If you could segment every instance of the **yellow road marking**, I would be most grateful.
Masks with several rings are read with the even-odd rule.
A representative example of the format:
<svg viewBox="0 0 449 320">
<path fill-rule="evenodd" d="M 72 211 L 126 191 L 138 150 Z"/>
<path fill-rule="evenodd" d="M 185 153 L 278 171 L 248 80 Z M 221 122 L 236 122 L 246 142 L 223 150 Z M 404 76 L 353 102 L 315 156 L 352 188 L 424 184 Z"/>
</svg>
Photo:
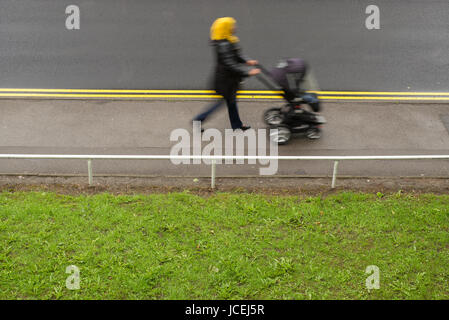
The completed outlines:
<svg viewBox="0 0 449 320">
<path fill-rule="evenodd" d="M 158 94 L 144 95 L 134 94 L 130 95 L 124 94 L 51 94 L 29 93 L 0 93 L 0 97 L 67 97 L 90 98 L 94 97 L 109 98 L 153 98 L 151 97 L 160 98 L 220 98 L 220 95 L 180 95 Z"/>
<path fill-rule="evenodd" d="M 449 97 L 392 97 L 394 96 L 386 97 L 366 97 L 360 96 L 356 97 L 352 97 L 346 96 L 348 97 L 336 96 L 319 96 L 320 99 L 335 100 L 421 100 L 432 101 L 430 100 L 439 101 L 444 101 L 449 100 Z"/>
<path fill-rule="evenodd" d="M 444 101 L 449 100 L 449 97 L 391 97 L 393 96 L 385 97 L 380 97 L 378 96 L 372 97 L 354 96 L 356 97 L 342 96 L 318 96 L 319 99 L 326 100 L 424 100 L 429 101 L 433 100 L 438 101 Z M 244 98 L 265 99 L 279 99 L 283 96 L 270 96 L 262 95 L 260 96 L 236 96 L 239 98 Z"/>
<path fill-rule="evenodd" d="M 347 91 L 310 91 L 308 92 L 313 92 L 319 94 L 331 95 L 329 94 L 338 95 L 387 95 L 408 96 L 412 95 L 417 96 L 449 96 L 449 92 L 367 92 Z"/>
<path fill-rule="evenodd" d="M 119 94 L 126 93 L 155 94 L 212 94 L 216 92 L 213 90 L 164 90 L 116 89 L 51 89 L 19 88 L 0 88 L 0 92 L 33 92 L 37 93 L 54 92 L 65 93 L 63 92 L 72 93 L 115 93 Z M 380 92 L 358 91 L 315 91 L 311 90 L 310 92 L 325 95 L 348 95 L 385 96 L 449 96 L 449 92 Z M 273 94 L 279 94 L 283 91 L 257 90 L 242 90 L 237 92 L 243 94 L 254 94 L 258 95 Z"/>
<path fill-rule="evenodd" d="M 181 95 L 173 94 L 142 94 L 144 95 L 134 94 L 131 95 L 127 94 L 55 94 L 33 93 L 0 93 L 0 97 L 37 97 L 46 98 L 44 97 L 53 98 L 148 98 L 203 98 L 221 98 L 221 95 L 193 95 L 185 94 Z M 397 97 L 389 96 L 385 97 L 377 96 L 366 97 L 362 96 L 317 96 L 323 100 L 398 100 L 398 101 L 402 100 L 409 101 L 413 100 L 432 101 L 449 101 L 449 97 Z M 237 98 L 242 99 L 282 99 L 282 96 L 274 95 L 237 95 Z"/>
<path fill-rule="evenodd" d="M 86 92 L 99 93 L 198 93 L 196 94 L 203 93 L 215 93 L 215 90 L 142 90 L 134 89 L 136 90 L 120 89 L 38 89 L 26 88 L 22 89 L 18 88 L 0 88 L 0 92 L 63 92 L 82 93 Z"/>
</svg>

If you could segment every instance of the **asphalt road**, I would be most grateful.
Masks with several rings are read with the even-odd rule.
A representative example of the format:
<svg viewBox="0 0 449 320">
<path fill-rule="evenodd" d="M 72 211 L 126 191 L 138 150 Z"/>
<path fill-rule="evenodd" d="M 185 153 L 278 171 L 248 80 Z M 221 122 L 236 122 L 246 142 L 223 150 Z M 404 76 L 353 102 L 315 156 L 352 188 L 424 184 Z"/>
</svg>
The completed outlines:
<svg viewBox="0 0 449 320">
<path fill-rule="evenodd" d="M 179 101 L 43 100 L 0 100 L 0 153 L 103 154 L 168 154 L 176 142 L 170 142 L 170 135 L 173 130 L 181 128 L 192 131 L 190 119 L 206 105 L 207 101 Z M 279 155 L 384 155 L 449 154 L 449 133 L 442 120 L 446 119 L 449 127 L 449 108 L 447 104 L 367 103 L 336 103 L 326 102 L 323 114 L 329 122 L 323 129 L 322 140 L 312 141 L 301 138 L 292 140 L 288 145 L 279 147 Z M 372 176 L 449 176 L 449 161 L 433 161 L 345 161 L 340 163 L 339 173 L 343 175 Z M 168 161 L 98 161 L 93 163 L 95 174 L 165 175 L 184 176 L 206 176 L 210 174 L 210 165 L 175 165 Z M 87 161 L 75 160 L 0 160 L 0 173 L 30 173 L 87 174 Z M 332 161 L 280 161 L 277 175 L 330 175 L 332 171 Z M 261 118 L 263 110 L 272 106 L 274 102 L 240 101 L 240 112 L 243 120 L 255 128 L 265 128 Z M 217 165 L 218 176 L 247 175 L 259 175 L 260 164 Z M 230 125 L 225 107 L 206 124 L 205 128 L 216 128 L 222 132 Z"/>
<path fill-rule="evenodd" d="M 366 8 L 373 1 L 333 0 L 276 1 L 272 0 L 203 0 L 189 1 L 157 0 L 75 0 L 71 1 L 33 0 L 0 0 L 0 88 L 48 88 L 205 89 L 212 66 L 212 56 L 208 41 L 210 23 L 218 16 L 234 16 L 238 22 L 238 31 L 245 53 L 269 66 L 282 57 L 293 56 L 305 57 L 310 63 L 322 90 L 415 91 L 448 91 L 449 41 L 448 25 L 449 1 L 425 0 L 376 0 L 375 4 L 380 8 L 380 30 L 367 30 L 365 26 Z M 78 5 L 81 11 L 80 30 L 66 30 L 66 7 L 71 4 Z M 253 78 L 246 84 L 246 88 L 262 88 Z"/>
</svg>

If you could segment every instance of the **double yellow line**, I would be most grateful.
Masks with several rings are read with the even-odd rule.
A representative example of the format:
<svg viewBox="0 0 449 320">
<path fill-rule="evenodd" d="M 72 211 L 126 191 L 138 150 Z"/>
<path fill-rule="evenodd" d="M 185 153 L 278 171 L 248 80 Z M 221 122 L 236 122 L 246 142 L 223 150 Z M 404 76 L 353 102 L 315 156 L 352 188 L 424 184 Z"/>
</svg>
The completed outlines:
<svg viewBox="0 0 449 320">
<path fill-rule="evenodd" d="M 212 90 L 159 90 L 103 89 L 44 89 L 22 88 L 0 88 L 0 98 L 71 98 L 92 99 L 105 98 L 122 99 L 145 98 L 176 99 L 208 99 L 221 97 Z M 449 92 L 381 92 L 359 91 L 308 91 L 318 94 L 319 98 L 325 100 L 375 100 L 408 101 L 418 100 L 425 101 L 449 101 Z M 242 90 L 238 92 L 238 99 L 281 99 L 281 91 L 255 90 Z"/>
</svg>

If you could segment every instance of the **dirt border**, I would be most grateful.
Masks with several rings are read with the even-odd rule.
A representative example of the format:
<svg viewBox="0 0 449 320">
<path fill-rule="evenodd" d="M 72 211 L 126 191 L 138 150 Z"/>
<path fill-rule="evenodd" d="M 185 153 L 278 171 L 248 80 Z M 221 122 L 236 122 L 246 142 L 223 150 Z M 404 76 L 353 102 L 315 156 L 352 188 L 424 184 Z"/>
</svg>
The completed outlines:
<svg viewBox="0 0 449 320">
<path fill-rule="evenodd" d="M 420 194 L 424 193 L 449 194 L 449 178 L 441 177 L 338 177 L 336 189 L 331 189 L 331 178 L 326 176 L 320 177 L 217 177 L 215 189 L 210 188 L 210 177 L 171 177 L 105 176 L 95 177 L 93 186 L 89 186 L 85 176 L 20 176 L 2 175 L 0 179 L 0 191 L 18 192 L 23 191 L 49 191 L 64 194 L 95 194 L 108 192 L 114 194 L 145 194 L 179 192 L 187 191 L 200 195 L 211 195 L 218 192 L 268 194 L 271 195 L 324 195 L 347 191 L 375 193 L 380 192 L 386 194 L 400 192 Z"/>
</svg>

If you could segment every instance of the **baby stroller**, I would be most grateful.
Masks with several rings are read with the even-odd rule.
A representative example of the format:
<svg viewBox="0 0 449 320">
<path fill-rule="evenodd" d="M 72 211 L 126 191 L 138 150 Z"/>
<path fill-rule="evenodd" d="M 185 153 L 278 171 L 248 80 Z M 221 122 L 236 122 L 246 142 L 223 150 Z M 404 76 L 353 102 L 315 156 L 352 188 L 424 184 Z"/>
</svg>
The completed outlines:
<svg viewBox="0 0 449 320">
<path fill-rule="evenodd" d="M 300 89 L 300 85 L 303 80 L 307 70 L 306 64 L 302 59 L 296 58 L 291 58 L 281 62 L 274 68 L 270 71 L 266 70 L 262 65 L 257 66 L 261 69 L 263 74 L 273 81 L 283 91 L 282 96 L 288 102 L 282 108 L 271 108 L 265 111 L 264 116 L 264 121 L 273 129 L 278 129 L 277 133 L 270 134 L 270 139 L 274 142 L 280 144 L 286 144 L 290 139 L 293 134 L 301 134 L 310 139 L 319 139 L 321 136 L 321 127 L 326 121 L 324 117 L 316 114 L 321 108 L 318 96 L 314 93 L 307 93 Z M 266 78 L 259 76 L 259 80 L 272 90 L 280 90 L 271 84 Z M 304 109 L 302 105 L 308 105 L 313 112 Z"/>
</svg>

